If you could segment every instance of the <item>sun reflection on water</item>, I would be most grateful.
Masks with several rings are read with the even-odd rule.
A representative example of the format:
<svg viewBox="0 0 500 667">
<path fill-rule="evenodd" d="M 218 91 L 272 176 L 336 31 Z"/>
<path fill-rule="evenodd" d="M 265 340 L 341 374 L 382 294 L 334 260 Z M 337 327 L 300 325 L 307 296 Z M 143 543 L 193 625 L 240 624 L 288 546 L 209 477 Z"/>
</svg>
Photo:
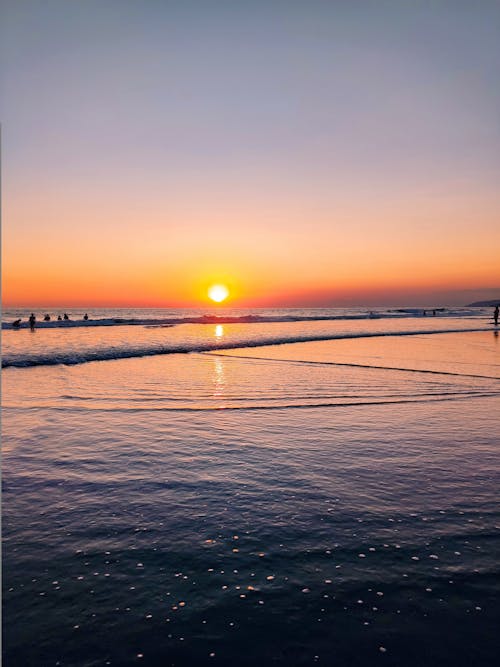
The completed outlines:
<svg viewBox="0 0 500 667">
<path fill-rule="evenodd" d="M 225 393 L 226 378 L 225 376 L 224 361 L 218 357 L 214 357 L 213 389 L 213 394 L 214 398 L 220 399 L 224 397 Z"/>
</svg>

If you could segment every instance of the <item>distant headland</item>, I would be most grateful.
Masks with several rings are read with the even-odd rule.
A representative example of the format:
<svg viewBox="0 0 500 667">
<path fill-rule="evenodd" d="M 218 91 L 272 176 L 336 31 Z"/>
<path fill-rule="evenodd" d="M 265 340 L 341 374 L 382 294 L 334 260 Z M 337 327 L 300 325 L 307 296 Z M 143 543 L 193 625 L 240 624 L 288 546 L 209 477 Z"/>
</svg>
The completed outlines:
<svg viewBox="0 0 500 667">
<path fill-rule="evenodd" d="M 465 307 L 489 307 L 489 306 L 493 307 L 500 303 L 500 297 L 497 299 L 474 302 L 466 305 L 468 306 Z"/>
</svg>

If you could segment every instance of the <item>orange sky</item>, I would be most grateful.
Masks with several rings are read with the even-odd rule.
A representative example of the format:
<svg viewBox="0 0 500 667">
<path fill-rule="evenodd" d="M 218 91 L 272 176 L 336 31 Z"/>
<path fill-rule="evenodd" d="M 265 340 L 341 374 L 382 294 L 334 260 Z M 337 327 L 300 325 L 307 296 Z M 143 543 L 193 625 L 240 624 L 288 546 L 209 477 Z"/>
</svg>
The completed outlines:
<svg viewBox="0 0 500 667">
<path fill-rule="evenodd" d="M 272 212 L 260 201 L 250 201 L 240 209 L 237 204 L 214 207 L 204 198 L 187 210 L 164 212 L 160 202 L 129 210 L 127 202 L 109 197 L 96 208 L 78 204 L 89 199 L 83 194 L 72 199 L 56 192 L 52 199 L 41 204 L 34 197 L 6 202 L 5 214 L 9 221 L 4 230 L 4 304 L 9 305 L 72 305 L 199 306 L 207 302 L 206 292 L 211 283 L 225 283 L 232 293 L 227 305 L 240 306 L 363 304 L 368 299 L 384 304 L 395 300 L 405 303 L 405 292 L 412 297 L 439 291 L 491 287 L 498 283 L 498 233 L 495 202 L 464 201 L 459 210 L 447 210 L 446 202 L 421 201 L 419 210 L 412 214 L 405 213 L 411 202 L 367 203 L 331 207 L 337 213 L 311 206 L 296 207 L 297 197 L 291 192 Z M 25 235 L 19 233 L 26 221 L 37 220 L 37 226 Z M 483 222 L 479 231 L 473 224 L 479 213 Z M 439 216 L 440 226 L 432 223 Z"/>
</svg>

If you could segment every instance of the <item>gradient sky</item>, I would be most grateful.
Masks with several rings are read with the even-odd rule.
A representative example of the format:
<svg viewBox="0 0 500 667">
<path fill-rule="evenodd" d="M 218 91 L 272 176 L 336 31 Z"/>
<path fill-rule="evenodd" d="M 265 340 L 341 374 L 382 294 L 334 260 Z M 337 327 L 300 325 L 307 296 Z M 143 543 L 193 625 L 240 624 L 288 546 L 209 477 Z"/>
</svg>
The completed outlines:
<svg viewBox="0 0 500 667">
<path fill-rule="evenodd" d="M 225 282 L 232 291 L 233 306 L 394 304 L 455 303 L 500 296 L 500 7 L 499 1 L 408 1 L 155 0 L 3 0 L 0 39 L 3 141 L 3 296 L 5 305 L 75 305 L 196 306 L 204 303 L 206 289 L 211 282 Z"/>
</svg>

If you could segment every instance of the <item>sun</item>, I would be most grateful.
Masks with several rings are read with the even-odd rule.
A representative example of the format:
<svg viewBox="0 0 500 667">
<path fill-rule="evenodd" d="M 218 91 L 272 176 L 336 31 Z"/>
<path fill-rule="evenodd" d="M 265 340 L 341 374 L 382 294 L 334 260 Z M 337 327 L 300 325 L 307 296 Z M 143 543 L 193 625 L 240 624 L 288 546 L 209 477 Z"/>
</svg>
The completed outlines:
<svg viewBox="0 0 500 667">
<path fill-rule="evenodd" d="M 222 285 L 212 285 L 208 290 L 208 295 L 211 300 L 215 302 L 220 303 L 224 301 L 229 295 L 229 291 L 226 286 Z"/>
</svg>

